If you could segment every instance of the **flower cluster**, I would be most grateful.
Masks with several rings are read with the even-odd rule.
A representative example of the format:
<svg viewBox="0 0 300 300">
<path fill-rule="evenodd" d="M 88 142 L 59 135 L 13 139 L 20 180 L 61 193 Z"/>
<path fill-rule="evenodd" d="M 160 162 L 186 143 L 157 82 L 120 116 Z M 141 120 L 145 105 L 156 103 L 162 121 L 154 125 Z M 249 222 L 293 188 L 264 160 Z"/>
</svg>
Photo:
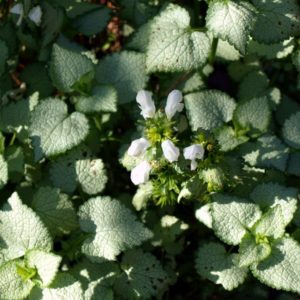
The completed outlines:
<svg viewBox="0 0 300 300">
<path fill-rule="evenodd" d="M 136 100 L 141 110 L 141 114 L 146 121 L 156 116 L 156 108 L 152 97 L 152 93 L 148 91 L 142 90 L 137 93 Z M 165 118 L 171 122 L 171 120 L 177 112 L 181 112 L 185 106 L 182 102 L 183 98 L 182 93 L 178 90 L 174 90 L 168 95 L 164 113 L 165 111 Z M 151 163 L 144 158 L 137 166 L 132 169 L 131 174 L 131 181 L 136 185 L 142 184 L 149 180 L 149 178 L 152 168 Z M 190 170 L 195 171 L 198 165 L 197 160 L 203 159 L 204 153 L 204 147 L 200 144 L 193 144 L 183 149 L 183 154 L 184 158 L 191 161 Z M 143 157 L 147 150 L 152 146 L 150 141 L 144 137 L 131 141 L 131 144 L 127 151 L 127 155 L 137 158 Z M 165 160 L 171 163 L 177 162 L 180 156 L 180 149 L 175 145 L 173 141 L 165 137 L 160 146 Z"/>
</svg>

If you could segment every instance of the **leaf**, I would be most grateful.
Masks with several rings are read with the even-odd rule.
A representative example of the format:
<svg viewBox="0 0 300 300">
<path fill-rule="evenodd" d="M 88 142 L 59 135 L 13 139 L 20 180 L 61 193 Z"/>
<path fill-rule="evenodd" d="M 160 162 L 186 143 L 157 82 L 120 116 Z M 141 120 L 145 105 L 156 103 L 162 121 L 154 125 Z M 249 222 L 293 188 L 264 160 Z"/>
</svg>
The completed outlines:
<svg viewBox="0 0 300 300">
<path fill-rule="evenodd" d="M 51 165 L 50 172 L 51 179 L 54 185 L 62 190 L 67 193 L 73 193 L 78 185 L 79 184 L 84 192 L 88 194 L 95 194 L 101 192 L 104 188 L 107 181 L 107 177 L 102 160 L 100 159 L 93 158 L 88 149 L 83 147 L 82 149 L 76 149 L 72 151 L 66 155 L 59 158 Z"/>
<path fill-rule="evenodd" d="M 96 69 L 96 79 L 99 84 L 106 84 L 111 85 L 115 87 L 118 93 L 118 101 L 122 104 L 130 102 L 134 100 L 138 91 L 145 88 L 148 78 L 145 72 L 145 58 L 144 54 L 139 53 L 131 51 L 123 51 L 120 53 L 116 53 L 112 55 L 108 56 L 101 60 Z"/>
<path fill-rule="evenodd" d="M 251 268 L 252 273 L 258 280 L 267 285 L 273 288 L 288 291 L 300 293 L 300 266 L 299 262 L 300 252 L 300 248 L 299 244 L 290 238 L 283 238 L 276 241 L 272 248 L 272 252 L 270 256 L 265 260 L 256 265 L 253 265 Z"/>
<path fill-rule="evenodd" d="M 44 47 L 50 44 L 58 35 L 62 27 L 64 19 L 64 14 L 61 8 L 54 7 L 47 2 L 48 1 L 44 1 L 41 3 L 43 10 L 42 26 L 43 36 L 42 45 Z"/>
<path fill-rule="evenodd" d="M 294 38 L 291 38 L 287 39 L 282 42 L 271 44 L 267 44 L 259 43 L 255 40 L 251 40 L 248 45 L 248 49 L 247 49 L 249 54 L 255 54 L 261 57 L 264 57 L 270 60 L 273 59 L 281 59 L 286 57 L 293 52 L 293 51 L 295 47 L 295 40 Z"/>
<path fill-rule="evenodd" d="M 224 126 L 215 131 L 215 135 L 218 142 L 220 146 L 220 150 L 225 152 L 230 151 L 234 149 L 240 145 L 248 141 L 248 138 L 244 136 L 237 136 L 237 135 L 233 128 L 229 126 Z"/>
<path fill-rule="evenodd" d="M 82 252 L 86 255 L 93 261 L 103 262 L 105 260 L 115 260 L 117 255 L 123 251 L 139 245 L 146 240 L 152 237 L 151 231 L 144 227 L 128 209 L 115 200 L 108 197 L 99 197 L 91 199 L 82 205 L 79 210 L 79 220 L 81 229 L 85 232 L 90 233 L 90 237 L 85 240 L 82 246 Z"/>
<path fill-rule="evenodd" d="M 261 97 L 257 98 L 254 98 L 250 100 L 243 101 L 239 103 L 234 113 L 234 120 L 237 124 L 243 128 L 251 131 L 255 134 L 265 132 L 268 128 L 270 121 L 271 115 L 271 111 L 269 106 L 267 97 Z"/>
<path fill-rule="evenodd" d="M 82 79 L 84 75 L 93 74 L 94 70 L 94 66 L 91 60 L 86 56 L 81 53 L 75 52 L 62 47 L 57 44 L 53 44 L 50 66 L 50 76 L 55 87 L 59 90 L 63 92 L 72 92 L 74 89 L 74 85 Z"/>
<path fill-rule="evenodd" d="M 278 205 L 281 206 L 285 225 L 288 225 L 291 221 L 297 208 L 298 199 L 298 191 L 296 188 L 283 186 L 276 183 L 267 183 L 263 184 L 257 185 L 250 195 L 250 198 L 261 207 L 263 211 L 265 211 Z"/>
<path fill-rule="evenodd" d="M 228 244 L 233 245 L 238 245 L 249 229 L 254 225 L 256 221 L 260 219 L 261 215 L 261 211 L 257 205 L 242 199 L 232 196 L 228 196 L 220 194 L 215 194 L 213 198 L 214 202 L 211 204 L 211 208 L 213 223 L 213 229 L 216 235 L 223 241 Z"/>
<path fill-rule="evenodd" d="M 37 104 L 38 100 L 36 97 L 31 97 L 27 99 L 20 100 L 16 102 L 12 102 L 0 108 L 0 128 L 5 132 L 19 132 L 20 128 L 26 128 L 29 126 L 30 116 L 31 112 Z M 19 114 L 21 110 L 22 114 Z"/>
<path fill-rule="evenodd" d="M 247 268 L 240 268 L 233 263 L 234 254 L 227 254 L 225 248 L 221 244 L 212 242 L 201 245 L 197 252 L 196 263 L 196 269 L 199 275 L 217 284 L 221 284 L 223 288 L 229 291 L 237 287 L 244 282 L 247 275 Z"/>
<path fill-rule="evenodd" d="M 253 263 L 257 263 L 267 258 L 271 253 L 271 247 L 268 243 L 263 241 L 257 243 L 255 237 L 249 234 L 246 234 L 244 238 L 243 238 L 239 247 L 239 254 L 235 257 L 234 262 L 240 267 L 247 267 L 253 264 Z"/>
<path fill-rule="evenodd" d="M 88 113 L 109 112 L 117 112 L 117 93 L 116 89 L 111 86 L 102 86 L 96 86 L 93 91 L 91 96 L 78 96 L 74 97 L 75 105 L 77 111 L 84 113 Z"/>
<path fill-rule="evenodd" d="M 79 32 L 87 36 L 91 36 L 96 34 L 104 30 L 110 18 L 110 14 L 111 10 L 105 7 L 98 6 L 100 7 L 90 12 L 88 12 L 78 17 L 74 20 L 73 25 L 76 29 Z"/>
<path fill-rule="evenodd" d="M 85 259 L 75 266 L 72 271 L 72 275 L 80 282 L 84 291 L 84 299 L 90 299 L 113 300 L 113 292 L 112 287 L 115 282 L 116 277 L 120 274 L 121 270 L 118 264 L 110 262 L 98 264 L 93 263 Z"/>
<path fill-rule="evenodd" d="M 143 24 L 155 14 L 158 8 L 156 6 L 152 5 L 152 3 L 146 0 L 119 0 L 120 4 L 122 5 L 122 9 L 120 11 L 123 18 L 130 21 L 133 25 L 139 27 Z"/>
<path fill-rule="evenodd" d="M 208 90 L 196 93 L 192 93 L 185 96 L 185 104 L 189 121 L 193 131 L 199 130 L 199 128 L 207 130 L 212 130 L 223 125 L 224 123 L 229 122 L 232 118 L 234 110 L 236 106 L 235 101 L 225 93 L 215 90 Z"/>
<path fill-rule="evenodd" d="M 209 228 L 212 229 L 212 222 L 213 222 L 211 210 L 211 203 L 207 203 L 195 211 L 195 216 L 197 219 L 199 221 Z"/>
<path fill-rule="evenodd" d="M 295 175 L 299 177 L 300 177 L 300 153 L 291 153 L 290 156 L 288 164 L 287 172 L 290 174 Z"/>
<path fill-rule="evenodd" d="M 24 174 L 24 155 L 22 147 L 14 146 L 14 145 L 6 148 L 6 154 L 5 152 L 8 167 L 8 171 L 10 179 L 15 182 L 16 181 L 17 183 L 20 179 L 20 177 L 22 178 Z"/>
<path fill-rule="evenodd" d="M 0 153 L 0 190 L 7 184 L 8 180 L 8 167 L 7 163 L 2 155 Z"/>
<path fill-rule="evenodd" d="M 67 273 L 63 272 L 58 274 L 57 275 L 53 283 L 47 288 L 39 289 L 41 288 L 36 287 L 33 289 L 28 299 L 29 300 L 59 300 L 57 299 L 65 300 L 70 299 L 83 300 L 83 292 L 79 281 L 76 281 L 75 278 Z"/>
<path fill-rule="evenodd" d="M 149 299 L 152 297 L 158 296 L 159 291 L 166 285 L 167 281 L 167 274 L 163 269 L 160 263 L 156 258 L 156 257 L 149 253 L 144 253 L 142 250 L 138 249 L 136 250 L 132 250 L 127 252 L 124 256 L 121 263 L 121 268 L 123 269 L 123 273 L 119 276 L 115 284 L 116 292 L 123 297 L 127 299 L 135 299 L 140 298 L 145 299 Z"/>
<path fill-rule="evenodd" d="M 146 208 L 148 201 L 149 200 L 150 200 L 153 194 L 153 185 L 151 181 L 148 181 L 144 184 L 140 184 L 132 200 L 132 204 L 137 211 L 141 211 L 141 210 Z"/>
<path fill-rule="evenodd" d="M 300 112 L 296 112 L 298 113 L 293 114 L 290 118 L 285 121 L 283 128 L 283 137 L 286 143 L 290 146 L 296 149 L 300 149 Z"/>
<path fill-rule="evenodd" d="M 151 31 L 147 51 L 146 65 L 148 73 L 159 72 L 175 72 L 188 71 L 202 66 L 207 60 L 210 48 L 210 43 L 209 39 L 205 33 L 194 30 L 190 27 L 190 17 L 187 11 L 178 5 L 170 4 L 151 22 Z"/>
<path fill-rule="evenodd" d="M 45 186 L 46 187 L 40 187 L 34 195 L 31 205 L 34 211 L 38 214 L 49 230 L 53 235 L 61 235 L 70 232 L 78 226 L 76 213 L 72 203 L 68 197 L 68 196 L 64 194 L 60 194 L 58 189 L 53 188 Z"/>
<path fill-rule="evenodd" d="M 6 68 L 6 62 L 8 58 L 8 48 L 6 44 L 3 40 L 0 39 L 0 76 L 2 76 Z"/>
<path fill-rule="evenodd" d="M 206 27 L 212 32 L 214 36 L 221 39 L 226 40 L 231 44 L 244 55 L 246 52 L 246 47 L 249 36 L 253 29 L 254 23 L 256 18 L 255 11 L 254 7 L 250 4 L 244 1 L 235 2 L 231 1 L 211 1 L 209 4 L 209 8 L 207 12 L 206 19 Z"/>
<path fill-rule="evenodd" d="M 38 63 L 34 63 L 26 66 L 22 72 L 21 71 L 20 77 L 26 84 L 28 94 L 32 94 L 35 92 L 39 92 L 39 95 L 41 99 L 51 96 L 53 92 L 54 88 L 51 81 L 46 68 L 44 64 Z"/>
<path fill-rule="evenodd" d="M 52 249 L 52 239 L 47 229 L 38 216 L 28 207 L 22 203 L 17 193 L 13 193 L 11 197 L 8 199 L 8 203 L 5 204 L 0 212 L 0 247 L 5 260 L 21 257 L 29 250 L 34 249 L 39 249 L 48 252 Z"/>
<path fill-rule="evenodd" d="M 299 21 L 300 10 L 299 6 L 296 0 L 252 0 L 253 5 L 255 6 L 258 11 L 256 24 L 252 34 L 254 39 L 259 42 L 267 44 L 276 43 L 287 39 L 291 36 L 299 35 L 300 29 L 300 19 Z"/>
<path fill-rule="evenodd" d="M 255 235 L 261 236 L 272 237 L 273 239 L 277 239 L 283 236 L 285 232 L 285 226 L 286 226 L 281 207 L 280 205 L 276 205 L 268 210 L 254 226 L 253 231 Z"/>
<path fill-rule="evenodd" d="M 61 257 L 52 253 L 48 253 L 43 251 L 37 250 L 32 250 L 28 252 L 27 251 L 25 258 L 26 264 L 28 267 L 36 269 L 37 272 L 41 281 L 41 285 L 44 287 L 49 286 L 53 281 L 55 277 L 62 259 Z"/>
<path fill-rule="evenodd" d="M 103 190 L 106 184 L 107 180 L 106 172 L 104 168 L 104 165 L 101 159 L 85 159 L 76 161 L 76 169 L 77 179 L 80 184 L 83 191 L 88 194 L 91 195 L 97 194 Z"/>
<path fill-rule="evenodd" d="M 248 143 L 242 146 L 240 151 L 243 158 L 248 165 L 255 166 L 265 168 L 273 168 L 277 169 L 281 171 L 285 171 L 288 160 L 289 154 L 289 149 L 275 136 L 267 134 L 257 139 L 256 143 Z"/>
<path fill-rule="evenodd" d="M 247 74 L 243 79 L 239 87 L 238 95 L 239 99 L 245 100 L 249 100 L 253 98 L 263 96 L 267 89 L 269 85 L 269 80 L 265 73 L 259 70 L 255 70 Z"/>
<path fill-rule="evenodd" d="M 64 102 L 55 98 L 51 98 L 41 102 L 34 110 L 31 116 L 30 134 L 34 148 L 34 152 L 36 161 L 40 160 L 44 156 L 48 157 L 60 154 L 65 152 L 80 144 L 86 137 L 89 130 L 89 126 L 87 118 L 82 114 L 78 112 L 74 112 L 70 115 L 68 115 L 67 106 Z"/>
<path fill-rule="evenodd" d="M 23 299 L 27 297 L 30 293 L 33 287 L 34 287 L 34 283 L 30 280 L 23 281 L 21 276 L 17 272 L 17 265 L 23 265 L 23 262 L 20 260 L 15 260 L 4 263 L 0 267 L 0 291 L 1 299 Z"/>
</svg>

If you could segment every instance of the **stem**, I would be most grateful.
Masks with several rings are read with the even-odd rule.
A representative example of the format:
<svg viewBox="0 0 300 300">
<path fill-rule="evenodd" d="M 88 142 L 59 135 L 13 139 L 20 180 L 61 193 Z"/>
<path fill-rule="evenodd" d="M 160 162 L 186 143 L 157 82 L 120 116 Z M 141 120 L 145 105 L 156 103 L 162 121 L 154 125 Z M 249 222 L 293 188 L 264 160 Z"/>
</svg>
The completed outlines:
<svg viewBox="0 0 300 300">
<path fill-rule="evenodd" d="M 213 65 L 215 60 L 216 54 L 218 43 L 218 38 L 213 38 L 213 41 L 212 42 L 210 55 L 208 59 L 209 63 L 212 65 Z"/>
<path fill-rule="evenodd" d="M 16 132 L 14 132 L 12 137 L 9 143 L 9 146 L 12 146 L 13 145 L 17 135 Z"/>
</svg>

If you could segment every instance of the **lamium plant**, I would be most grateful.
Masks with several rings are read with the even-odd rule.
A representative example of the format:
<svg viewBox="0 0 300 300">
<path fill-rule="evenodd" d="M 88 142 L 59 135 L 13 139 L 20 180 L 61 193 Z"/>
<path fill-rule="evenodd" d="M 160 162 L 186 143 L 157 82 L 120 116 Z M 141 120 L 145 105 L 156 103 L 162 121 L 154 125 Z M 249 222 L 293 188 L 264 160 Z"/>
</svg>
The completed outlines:
<svg viewBox="0 0 300 300">
<path fill-rule="evenodd" d="M 300 298 L 300 102 L 300 3 L 296 0 L 86 0 L 0 0 L 0 300 L 32 300 L 193 299 L 220 299 L 295 300 Z"/>
</svg>

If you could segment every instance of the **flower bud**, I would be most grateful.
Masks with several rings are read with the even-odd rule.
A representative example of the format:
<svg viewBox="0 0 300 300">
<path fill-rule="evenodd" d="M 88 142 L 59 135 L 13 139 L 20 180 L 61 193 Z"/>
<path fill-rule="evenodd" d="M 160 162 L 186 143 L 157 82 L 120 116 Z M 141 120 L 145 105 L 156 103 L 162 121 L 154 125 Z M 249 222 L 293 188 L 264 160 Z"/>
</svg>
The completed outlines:
<svg viewBox="0 0 300 300">
<path fill-rule="evenodd" d="M 204 149 L 202 145 L 198 144 L 195 144 L 188 147 L 184 148 L 184 158 L 190 160 L 191 160 L 191 169 L 192 171 L 196 169 L 198 164 L 196 161 L 196 159 L 203 159 L 204 153 Z"/>
<path fill-rule="evenodd" d="M 146 139 L 142 137 L 142 138 L 132 141 L 130 146 L 128 149 L 128 155 L 137 157 L 138 156 L 144 153 L 146 150 L 150 145 L 150 144 L 147 139 Z"/>
<path fill-rule="evenodd" d="M 149 177 L 151 169 L 151 165 L 146 161 L 142 161 L 142 162 L 138 164 L 135 168 L 132 169 L 130 179 L 131 177 L 131 181 L 136 185 L 138 185 L 147 182 L 149 179 Z"/>
<path fill-rule="evenodd" d="M 173 142 L 169 140 L 164 140 L 161 145 L 163 152 L 165 158 L 170 162 L 178 161 L 178 156 L 179 158 L 180 153 L 179 149 L 175 146 Z"/>
<path fill-rule="evenodd" d="M 141 110 L 141 115 L 145 118 L 143 119 L 151 118 L 154 116 L 156 109 L 155 110 L 155 105 L 152 99 L 152 93 L 148 91 L 142 90 L 140 90 L 137 95 L 136 98 L 136 100 L 139 105 Z"/>
<path fill-rule="evenodd" d="M 174 116 L 176 112 L 181 112 L 183 109 L 184 105 L 185 104 L 181 103 L 182 99 L 182 93 L 178 90 L 172 90 L 174 91 L 170 92 L 168 96 L 166 105 L 165 110 L 166 115 L 169 120 Z"/>
</svg>

